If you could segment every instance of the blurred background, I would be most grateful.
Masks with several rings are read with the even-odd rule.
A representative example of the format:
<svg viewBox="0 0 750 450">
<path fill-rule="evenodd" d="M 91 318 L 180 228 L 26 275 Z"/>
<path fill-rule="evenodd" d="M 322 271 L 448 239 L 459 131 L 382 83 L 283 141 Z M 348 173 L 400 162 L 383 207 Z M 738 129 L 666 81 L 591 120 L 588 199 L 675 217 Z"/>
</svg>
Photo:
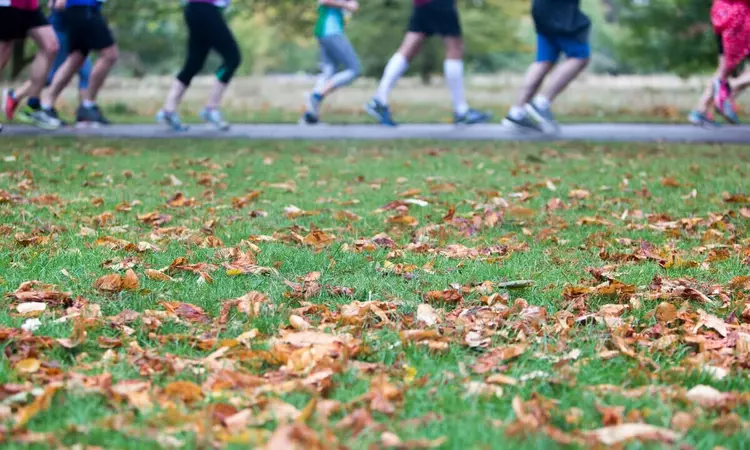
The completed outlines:
<svg viewBox="0 0 750 450">
<path fill-rule="evenodd" d="M 617 120 L 643 119 L 677 121 L 692 106 L 717 61 L 716 42 L 709 20 L 710 0 L 582 0 L 583 8 L 594 23 L 592 35 L 593 59 L 586 76 L 561 100 L 562 108 L 574 118 Z M 312 35 L 316 12 L 317 0 L 234 0 L 227 14 L 242 50 L 243 62 L 227 106 L 230 114 L 251 120 L 285 121 L 296 120 L 304 92 L 309 89 L 317 69 L 318 47 Z M 111 111 L 124 117 L 154 113 L 161 102 L 171 77 L 180 67 L 184 58 L 186 34 L 179 0 L 109 0 L 105 9 L 121 48 L 121 59 L 103 97 Z M 470 98 L 480 106 L 501 110 L 511 102 L 526 67 L 533 60 L 535 40 L 529 10 L 531 0 L 458 0 L 466 41 Z M 388 60 L 402 39 L 413 0 L 360 0 L 361 10 L 348 22 L 347 33 L 363 61 L 365 79 L 330 99 L 330 120 L 359 121 L 361 105 L 368 97 Z M 404 80 L 394 94 L 394 107 L 421 113 L 429 121 L 449 118 L 447 94 L 442 87 L 442 44 L 436 38 L 410 68 L 411 79 Z M 35 49 L 29 41 L 16 50 L 11 66 L 4 75 L 6 81 L 23 76 Z M 189 98 L 199 100 L 210 79 L 197 80 Z M 212 54 L 203 71 L 209 77 L 219 64 L 219 58 Z M 74 90 L 65 98 L 75 104 Z"/>
</svg>

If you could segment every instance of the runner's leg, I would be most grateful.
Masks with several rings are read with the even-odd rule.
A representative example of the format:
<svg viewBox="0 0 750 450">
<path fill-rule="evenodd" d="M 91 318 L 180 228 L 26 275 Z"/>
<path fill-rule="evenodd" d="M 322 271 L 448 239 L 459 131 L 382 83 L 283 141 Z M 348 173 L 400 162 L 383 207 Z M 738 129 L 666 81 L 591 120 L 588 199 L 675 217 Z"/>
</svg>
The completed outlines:
<svg viewBox="0 0 750 450">
<path fill-rule="evenodd" d="M 397 82 L 406 71 L 411 60 L 418 55 L 427 36 L 422 32 L 407 32 L 398 51 L 393 55 L 387 64 L 375 95 L 375 99 L 383 105 L 388 105 L 390 93 Z"/>
<path fill-rule="evenodd" d="M 219 108 L 224 94 L 236 71 L 239 67 L 241 63 L 241 55 L 238 45 L 232 32 L 217 7 L 216 12 L 211 29 L 211 47 L 224 58 L 222 65 L 218 70 L 216 74 L 216 81 L 213 89 L 206 104 L 206 109 L 211 110 L 215 110 Z"/>
<path fill-rule="evenodd" d="M 346 36 L 342 35 L 335 35 L 323 39 L 328 47 L 328 52 L 339 65 L 343 66 L 343 70 L 337 73 L 328 80 L 320 92 L 321 96 L 325 97 L 335 90 L 350 84 L 361 74 L 361 64 L 355 50 Z"/>
</svg>

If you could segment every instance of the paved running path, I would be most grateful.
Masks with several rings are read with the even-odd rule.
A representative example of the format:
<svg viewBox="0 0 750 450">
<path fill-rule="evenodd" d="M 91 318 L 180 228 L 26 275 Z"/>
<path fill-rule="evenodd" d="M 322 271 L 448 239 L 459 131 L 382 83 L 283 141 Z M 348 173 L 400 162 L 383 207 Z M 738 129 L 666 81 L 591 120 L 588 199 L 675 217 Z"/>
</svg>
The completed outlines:
<svg viewBox="0 0 750 450">
<path fill-rule="evenodd" d="M 391 128 L 374 125 L 331 125 L 303 126 L 291 124 L 235 124 L 230 131 L 223 133 L 203 125 L 195 125 L 187 133 L 176 133 L 160 125 L 133 124 L 129 125 L 115 125 L 104 128 L 82 130 L 66 129 L 50 132 L 26 126 L 8 125 L 0 136 L 0 143 L 3 136 L 92 136 L 112 138 L 163 138 L 204 139 L 233 138 L 263 140 L 321 140 L 325 139 L 368 140 L 408 139 L 530 141 L 577 140 L 612 142 L 672 142 L 695 143 L 750 143 L 750 126 L 728 126 L 716 129 L 706 129 L 688 125 L 630 124 L 575 124 L 563 125 L 560 133 L 553 136 L 536 133 L 523 133 L 508 129 L 500 125 L 480 125 L 469 127 L 460 127 L 442 124 L 425 124 L 403 125 L 396 128 Z"/>
</svg>

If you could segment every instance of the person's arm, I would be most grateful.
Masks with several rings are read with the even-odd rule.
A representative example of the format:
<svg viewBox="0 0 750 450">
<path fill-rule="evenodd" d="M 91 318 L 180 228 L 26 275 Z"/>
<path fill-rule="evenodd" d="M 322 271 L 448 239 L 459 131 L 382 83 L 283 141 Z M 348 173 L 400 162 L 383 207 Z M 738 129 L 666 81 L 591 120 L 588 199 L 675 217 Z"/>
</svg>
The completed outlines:
<svg viewBox="0 0 750 450">
<path fill-rule="evenodd" d="M 320 5 L 333 7 L 347 10 L 353 12 L 357 11 L 359 9 L 359 5 L 357 1 L 353 0 L 319 0 L 318 2 Z"/>
</svg>

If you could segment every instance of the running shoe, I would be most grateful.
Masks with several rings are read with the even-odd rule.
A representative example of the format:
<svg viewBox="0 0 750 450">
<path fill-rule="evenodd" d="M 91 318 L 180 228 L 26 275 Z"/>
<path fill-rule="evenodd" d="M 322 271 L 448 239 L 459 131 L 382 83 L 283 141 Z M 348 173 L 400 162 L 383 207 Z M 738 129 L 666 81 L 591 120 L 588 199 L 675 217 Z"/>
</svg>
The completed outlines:
<svg viewBox="0 0 750 450">
<path fill-rule="evenodd" d="M 319 122 L 319 118 L 311 112 L 310 111 L 306 111 L 302 116 L 298 122 L 302 125 L 314 125 L 318 123 Z"/>
<path fill-rule="evenodd" d="M 87 127 L 85 126 L 97 127 L 103 125 L 110 125 L 111 123 L 102 113 L 98 106 L 94 105 L 90 107 L 86 107 L 82 105 L 77 109 L 76 116 L 77 127 Z"/>
<path fill-rule="evenodd" d="M 59 121 L 62 127 L 66 127 L 70 125 L 65 121 L 60 118 L 59 113 L 55 108 L 52 108 L 48 110 L 45 110 L 49 117 L 53 118 Z"/>
<path fill-rule="evenodd" d="M 688 115 L 688 121 L 694 125 L 698 126 L 707 127 L 719 127 L 719 123 L 713 120 L 711 116 L 698 111 L 693 110 Z"/>
<path fill-rule="evenodd" d="M 3 89 L 2 94 L 2 109 L 6 117 L 9 121 L 13 120 L 16 110 L 19 104 L 15 97 L 15 93 L 13 89 Z"/>
<path fill-rule="evenodd" d="M 393 127 L 398 125 L 393 121 L 389 107 L 387 105 L 380 103 L 377 99 L 373 99 L 365 105 L 365 109 L 368 114 L 379 122 L 380 124 Z"/>
<path fill-rule="evenodd" d="M 178 132 L 187 131 L 189 127 L 183 124 L 180 119 L 179 115 L 175 112 L 168 112 L 160 109 L 156 116 L 156 120 L 158 123 L 162 123 L 168 126 L 173 130 Z"/>
<path fill-rule="evenodd" d="M 315 93 L 310 93 L 307 98 L 306 107 L 306 111 L 312 113 L 316 117 L 318 117 L 320 113 L 320 107 L 324 98 L 320 95 Z"/>
<path fill-rule="evenodd" d="M 492 117 L 492 114 L 472 109 L 470 108 L 465 114 L 461 115 L 454 114 L 454 124 L 459 125 L 469 125 L 486 123 L 490 121 Z"/>
<path fill-rule="evenodd" d="M 27 105 L 18 112 L 18 119 L 23 122 L 30 124 L 42 129 L 49 130 L 58 130 L 62 125 L 59 119 L 53 117 L 46 111 L 42 109 L 33 109 Z"/>
<path fill-rule="evenodd" d="M 221 131 L 225 131 L 229 130 L 230 126 L 225 120 L 224 122 L 221 112 L 217 109 L 212 109 L 204 108 L 199 114 L 200 119 L 207 123 L 214 125 L 217 129 Z"/>
<path fill-rule="evenodd" d="M 506 116 L 502 123 L 502 125 L 513 129 L 518 131 L 525 132 L 544 132 L 541 126 L 527 115 L 526 115 L 519 119 L 515 119 L 509 116 Z"/>
<path fill-rule="evenodd" d="M 727 80 L 723 82 L 717 78 L 714 82 L 714 107 L 716 111 L 728 121 L 733 124 L 739 123 L 739 118 L 736 110 L 736 106 L 731 95 L 731 88 Z"/>
<path fill-rule="evenodd" d="M 540 108 L 532 102 L 525 105 L 525 108 L 530 117 L 541 125 L 542 131 L 547 131 L 555 132 L 559 130 L 559 125 L 555 119 L 554 115 L 550 108 Z"/>
</svg>

